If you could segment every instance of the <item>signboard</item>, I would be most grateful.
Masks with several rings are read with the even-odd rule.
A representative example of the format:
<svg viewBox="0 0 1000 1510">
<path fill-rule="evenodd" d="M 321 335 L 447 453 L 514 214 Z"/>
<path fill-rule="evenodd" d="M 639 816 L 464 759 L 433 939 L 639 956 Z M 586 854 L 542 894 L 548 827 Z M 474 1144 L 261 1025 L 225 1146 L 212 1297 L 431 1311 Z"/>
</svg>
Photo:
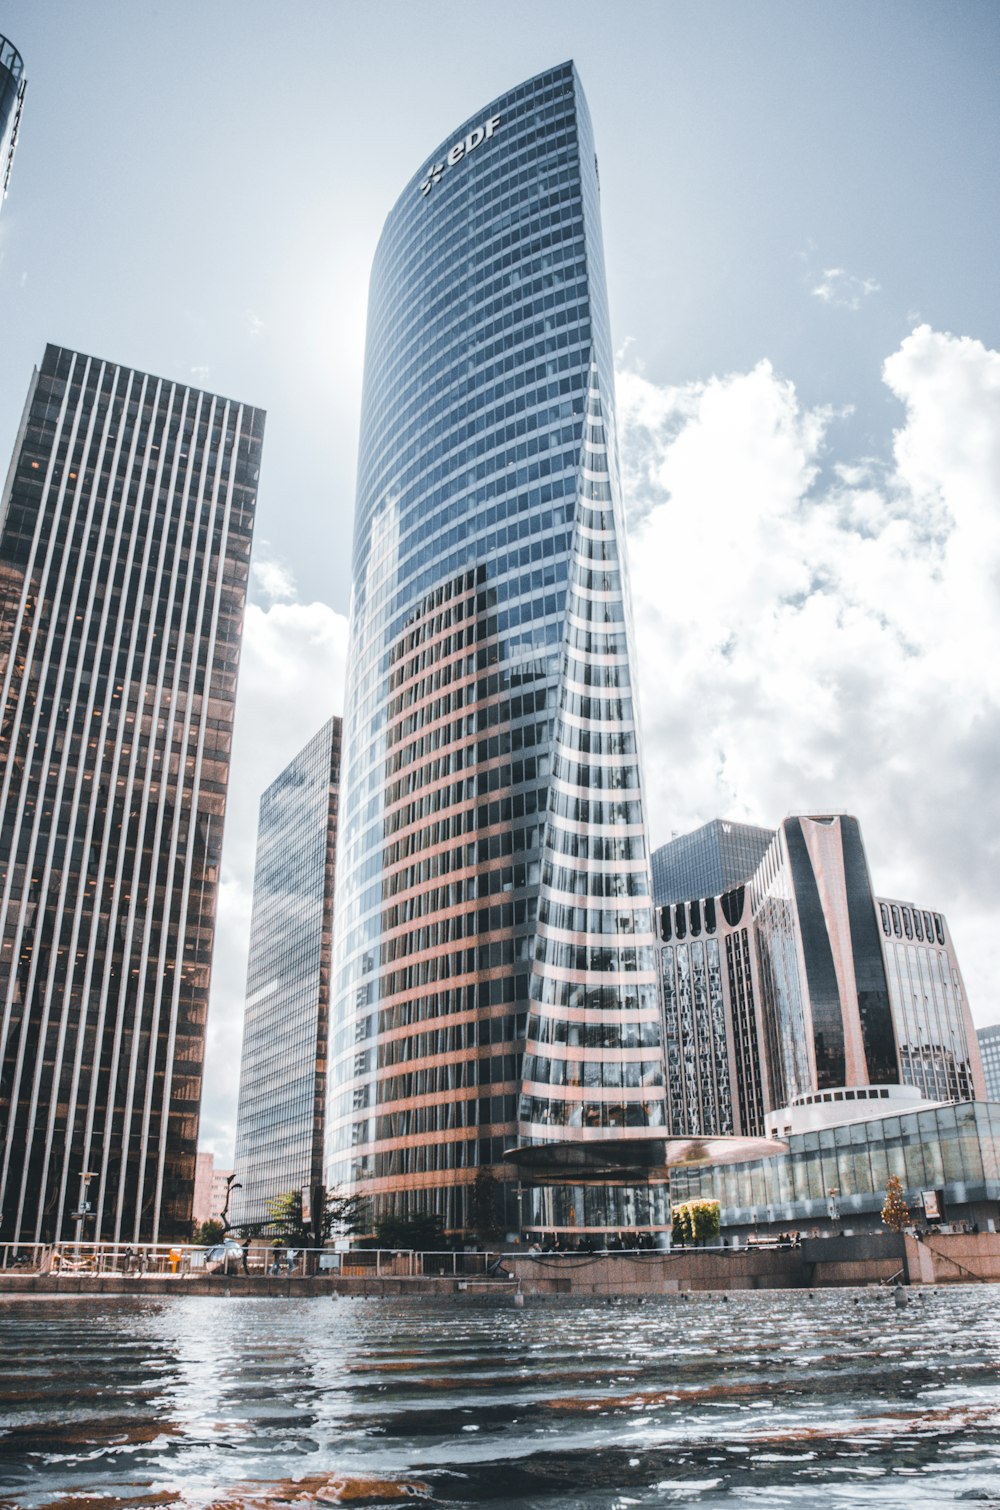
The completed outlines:
<svg viewBox="0 0 1000 1510">
<path fill-rule="evenodd" d="M 426 198 L 430 193 L 433 186 L 440 182 L 447 167 L 453 167 L 483 142 L 492 138 L 502 118 L 498 115 L 490 118 L 481 125 L 473 129 L 466 137 L 455 142 L 448 151 L 444 162 L 435 162 L 429 168 L 420 186 L 420 194 Z"/>
<path fill-rule="evenodd" d="M 921 1191 L 921 1196 L 925 1217 L 929 1220 L 938 1221 L 942 1219 L 942 1205 L 939 1190 Z"/>
</svg>

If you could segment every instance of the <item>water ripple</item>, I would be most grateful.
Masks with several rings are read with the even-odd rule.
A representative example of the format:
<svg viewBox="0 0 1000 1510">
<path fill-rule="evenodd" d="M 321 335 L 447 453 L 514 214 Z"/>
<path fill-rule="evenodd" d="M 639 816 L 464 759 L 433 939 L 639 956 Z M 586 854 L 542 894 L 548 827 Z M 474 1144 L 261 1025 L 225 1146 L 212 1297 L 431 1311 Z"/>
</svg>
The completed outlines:
<svg viewBox="0 0 1000 1510">
<path fill-rule="evenodd" d="M 545 1302 L 519 1310 L 490 1299 L 428 1302 L 215 1298 L 13 1301 L 0 1306 L 0 1510 L 140 1510 L 163 1505 L 185 1510 L 254 1510 L 283 1505 L 458 1505 L 560 1510 L 680 1504 L 758 1510 L 886 1510 L 970 1503 L 1000 1510 L 1000 1317 L 996 1290 L 986 1286 L 920 1293 L 900 1312 L 887 1291 L 747 1294 L 601 1303 Z"/>
</svg>

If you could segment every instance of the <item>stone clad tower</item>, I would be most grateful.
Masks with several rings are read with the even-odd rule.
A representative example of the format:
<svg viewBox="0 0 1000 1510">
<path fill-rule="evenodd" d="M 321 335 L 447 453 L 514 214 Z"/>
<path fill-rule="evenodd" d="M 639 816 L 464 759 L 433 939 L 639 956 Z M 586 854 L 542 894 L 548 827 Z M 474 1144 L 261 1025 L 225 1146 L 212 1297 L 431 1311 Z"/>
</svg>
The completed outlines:
<svg viewBox="0 0 1000 1510">
<path fill-rule="evenodd" d="M 449 1230 L 468 1229 L 471 1185 L 485 1168 L 500 1186 L 503 1224 L 578 1230 L 666 1224 L 665 1203 L 642 1174 L 664 1136 L 663 1062 L 641 789 L 597 167 L 586 100 L 569 62 L 511 89 L 459 126 L 421 165 L 386 220 L 371 279 L 353 569 L 352 644 L 344 740 L 331 1020 L 327 1180 L 370 1197 L 376 1217 L 435 1211 Z M 608 1179 L 583 1197 L 563 1175 L 598 1144 Z"/>
</svg>

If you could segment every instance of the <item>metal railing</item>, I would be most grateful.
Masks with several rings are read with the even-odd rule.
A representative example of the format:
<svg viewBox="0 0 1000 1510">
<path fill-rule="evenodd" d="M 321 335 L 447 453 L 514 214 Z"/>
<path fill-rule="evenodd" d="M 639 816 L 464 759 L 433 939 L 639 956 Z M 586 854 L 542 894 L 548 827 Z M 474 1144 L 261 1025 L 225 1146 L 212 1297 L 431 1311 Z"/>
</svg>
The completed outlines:
<svg viewBox="0 0 1000 1510">
<path fill-rule="evenodd" d="M 410 1250 L 361 1248 L 356 1249 L 276 1247 L 269 1243 L 250 1243 L 245 1259 L 240 1247 L 223 1245 L 90 1243 L 71 1241 L 65 1244 L 6 1243 L 0 1246 L 0 1274 L 87 1275 L 111 1278 L 183 1277 L 208 1273 L 273 1277 L 338 1276 L 430 1278 L 447 1276 L 461 1278 L 507 1277 L 499 1272 L 500 1253 L 451 1250 L 425 1252 Z"/>
<path fill-rule="evenodd" d="M 239 1245 L 174 1243 L 143 1244 L 70 1242 L 63 1244 L 6 1243 L 0 1246 L 0 1274 L 88 1275 L 106 1278 L 184 1277 L 208 1274 L 260 1277 L 306 1277 L 310 1276 L 419 1279 L 446 1278 L 502 1282 L 511 1278 L 507 1264 L 512 1260 L 540 1260 L 568 1265 L 612 1258 L 661 1259 L 670 1255 L 666 1248 L 555 1248 L 536 1245 L 485 1251 L 453 1249 L 429 1251 L 365 1247 L 297 1248 L 290 1244 L 277 1248 L 269 1241 L 251 1242 L 245 1256 Z M 731 1247 L 707 1245 L 673 1250 L 675 1258 L 681 1253 L 734 1252 Z"/>
</svg>

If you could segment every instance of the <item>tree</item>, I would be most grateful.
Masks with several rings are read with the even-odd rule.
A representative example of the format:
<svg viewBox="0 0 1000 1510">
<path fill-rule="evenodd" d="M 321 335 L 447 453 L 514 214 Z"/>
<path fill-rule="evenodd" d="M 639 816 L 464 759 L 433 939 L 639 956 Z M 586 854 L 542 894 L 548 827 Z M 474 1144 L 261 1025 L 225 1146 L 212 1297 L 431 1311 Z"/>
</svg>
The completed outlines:
<svg viewBox="0 0 1000 1510">
<path fill-rule="evenodd" d="M 312 1227 L 303 1221 L 302 1190 L 292 1190 L 266 1201 L 270 1220 L 264 1225 L 268 1234 L 285 1240 L 291 1247 L 309 1247 L 312 1243 Z"/>
<path fill-rule="evenodd" d="M 367 1204 L 362 1197 L 345 1195 L 334 1189 L 325 1193 L 318 1221 L 305 1222 L 301 1188 L 282 1193 L 265 1202 L 269 1214 L 266 1221 L 241 1225 L 239 1230 L 244 1237 L 269 1237 L 283 1239 L 292 1247 L 308 1247 L 321 1245 L 334 1236 L 343 1236 L 365 1231 L 369 1226 Z"/>
<path fill-rule="evenodd" d="M 487 1243 L 498 1238 L 502 1231 L 499 1214 L 501 1186 L 489 1166 L 479 1168 L 472 1186 L 470 1202 L 470 1225 L 478 1237 Z"/>
<path fill-rule="evenodd" d="M 709 1200 L 691 1201 L 693 1234 L 696 1242 L 710 1242 L 719 1238 L 721 1229 L 721 1210 L 719 1201 Z"/>
<path fill-rule="evenodd" d="M 446 1247 L 441 1216 L 428 1213 L 418 1213 L 407 1217 L 390 1217 L 383 1220 L 376 1228 L 377 1243 L 380 1248 L 425 1251 L 437 1251 Z"/>
<path fill-rule="evenodd" d="M 222 1222 L 215 1219 L 198 1224 L 194 1223 L 192 1237 L 195 1244 L 208 1247 L 216 1245 L 222 1241 L 224 1234 Z"/>
<path fill-rule="evenodd" d="M 904 1197 L 902 1183 L 898 1176 L 892 1175 L 888 1181 L 881 1217 L 884 1226 L 890 1230 L 898 1233 L 903 1231 L 910 1223 L 910 1212 Z"/>
<path fill-rule="evenodd" d="M 342 1194 L 337 1188 L 326 1192 L 322 1223 L 322 1234 L 325 1241 L 334 1236 L 347 1236 L 365 1232 L 370 1229 L 370 1215 L 367 1201 L 362 1196 Z"/>
</svg>

